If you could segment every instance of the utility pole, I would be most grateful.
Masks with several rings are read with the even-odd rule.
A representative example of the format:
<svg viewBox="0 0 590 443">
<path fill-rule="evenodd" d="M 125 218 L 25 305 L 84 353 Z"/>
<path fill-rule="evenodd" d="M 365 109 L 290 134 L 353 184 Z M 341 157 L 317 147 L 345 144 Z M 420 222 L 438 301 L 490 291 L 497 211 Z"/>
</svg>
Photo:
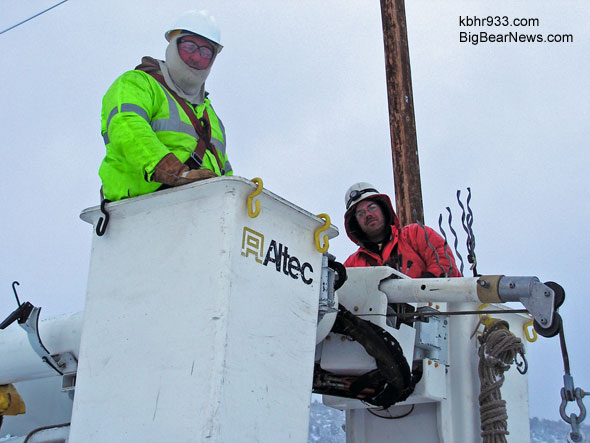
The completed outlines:
<svg viewBox="0 0 590 443">
<path fill-rule="evenodd" d="M 402 225 L 406 225 L 417 220 L 424 222 L 424 218 L 417 143 L 411 75 L 406 23 L 404 0 L 380 0 L 382 16 L 389 114 L 395 195 L 397 213 Z"/>
</svg>

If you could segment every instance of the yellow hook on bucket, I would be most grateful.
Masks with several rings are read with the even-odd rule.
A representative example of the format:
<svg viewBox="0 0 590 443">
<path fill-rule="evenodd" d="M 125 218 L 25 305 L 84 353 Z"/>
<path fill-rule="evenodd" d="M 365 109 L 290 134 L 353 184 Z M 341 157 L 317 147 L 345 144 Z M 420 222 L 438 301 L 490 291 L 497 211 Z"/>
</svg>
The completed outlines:
<svg viewBox="0 0 590 443">
<path fill-rule="evenodd" d="M 329 240 L 327 235 L 323 236 L 324 245 L 320 247 L 320 239 L 319 237 L 321 233 L 329 229 L 331 225 L 330 217 L 327 214 L 323 213 L 316 216 L 322 219 L 325 221 L 325 224 L 317 229 L 314 234 L 316 248 L 318 252 L 323 253 L 327 251 L 329 247 Z"/>
<path fill-rule="evenodd" d="M 258 216 L 260 212 L 260 203 L 258 199 L 254 201 L 254 210 L 253 207 L 253 199 L 261 193 L 263 189 L 263 182 L 261 178 L 257 177 L 250 180 L 257 184 L 257 189 L 251 194 L 247 197 L 247 201 L 248 213 L 249 217 L 254 218 Z"/>
<path fill-rule="evenodd" d="M 484 328 L 488 328 L 495 323 L 498 319 L 487 314 L 483 310 L 491 304 L 485 303 L 478 306 L 478 311 L 483 312 L 479 316 L 479 320 L 473 332 L 469 338 L 473 338 L 476 334 L 477 336 L 483 333 L 479 331 L 479 327 L 483 324 Z"/>
<path fill-rule="evenodd" d="M 525 338 L 526 338 L 528 342 L 532 343 L 536 341 L 538 337 L 537 333 L 533 326 L 534 320 L 532 317 L 528 322 L 523 325 L 524 332 Z M 532 331 L 532 333 L 529 332 Z"/>
</svg>

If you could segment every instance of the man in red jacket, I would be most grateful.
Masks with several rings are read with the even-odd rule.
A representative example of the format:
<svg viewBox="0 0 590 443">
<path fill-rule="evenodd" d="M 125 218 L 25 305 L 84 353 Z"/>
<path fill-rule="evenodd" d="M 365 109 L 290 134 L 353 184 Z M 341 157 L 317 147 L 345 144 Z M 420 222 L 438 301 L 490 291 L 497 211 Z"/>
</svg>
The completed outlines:
<svg viewBox="0 0 590 443">
<path fill-rule="evenodd" d="M 352 185 L 346 192 L 345 200 L 347 212 L 345 214 L 345 229 L 350 239 L 360 247 L 344 262 L 345 267 L 390 266 L 413 278 L 438 277 L 460 277 L 461 273 L 457 267 L 451 251 L 443 238 L 431 228 L 414 223 L 407 226 L 401 227 L 389 197 L 380 193 L 370 183 L 363 182 Z"/>
</svg>

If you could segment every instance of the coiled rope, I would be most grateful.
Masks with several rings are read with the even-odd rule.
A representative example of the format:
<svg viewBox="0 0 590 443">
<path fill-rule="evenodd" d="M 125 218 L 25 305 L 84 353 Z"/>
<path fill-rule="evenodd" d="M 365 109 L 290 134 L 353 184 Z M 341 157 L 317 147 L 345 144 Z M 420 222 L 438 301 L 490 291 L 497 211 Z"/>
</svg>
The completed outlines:
<svg viewBox="0 0 590 443">
<path fill-rule="evenodd" d="M 502 399 L 500 389 L 505 381 L 504 373 L 508 370 L 519 353 L 524 360 L 524 349 L 520 338 L 516 337 L 509 331 L 507 321 L 498 320 L 486 328 L 482 336 L 478 339 L 481 345 L 478 350 L 479 358 L 478 370 L 481 387 L 479 398 L 480 411 L 481 433 L 484 443 L 505 443 L 508 432 L 507 425 L 506 401 Z"/>
</svg>

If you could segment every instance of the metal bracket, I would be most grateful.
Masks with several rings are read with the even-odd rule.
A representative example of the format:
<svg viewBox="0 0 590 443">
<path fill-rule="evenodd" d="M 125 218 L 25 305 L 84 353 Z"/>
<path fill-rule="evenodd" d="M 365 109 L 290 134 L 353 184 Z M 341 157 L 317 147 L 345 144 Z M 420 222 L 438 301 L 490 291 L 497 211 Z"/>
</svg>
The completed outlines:
<svg viewBox="0 0 590 443">
<path fill-rule="evenodd" d="M 26 332 L 29 342 L 34 351 L 39 355 L 44 362 L 62 376 L 62 391 L 74 390 L 75 386 L 77 367 L 77 358 L 71 351 L 55 354 L 51 354 L 44 345 L 40 337 L 38 325 L 41 308 L 36 307 L 29 302 L 26 302 L 21 304 L 16 290 L 15 285 L 19 285 L 18 281 L 14 281 L 12 287 L 19 307 L 8 316 L 5 320 L 0 323 L 0 329 L 4 329 L 17 320 L 19 324 Z"/>
<path fill-rule="evenodd" d="M 554 312 L 555 291 L 548 286 L 540 282 L 537 277 L 513 277 L 505 276 L 500 279 L 498 287 L 499 298 L 504 302 L 518 301 L 522 304 L 542 327 L 546 328 L 552 325 Z"/>
<path fill-rule="evenodd" d="M 322 259 L 322 264 L 320 290 L 319 298 L 318 315 L 316 334 L 316 345 L 326 338 L 333 326 L 338 312 L 338 297 L 335 290 L 336 286 L 336 271 L 330 267 L 330 263 L 335 257 L 328 253 L 324 253 Z M 339 275 L 339 279 L 346 278 L 345 275 Z"/>
<path fill-rule="evenodd" d="M 416 337 L 414 355 L 414 360 L 418 360 L 426 358 L 437 362 L 444 365 L 448 365 L 448 319 L 441 315 L 441 313 L 430 307 L 421 307 L 415 314 L 419 317 L 421 313 L 429 313 L 428 317 L 424 316 L 425 322 L 421 321 L 415 322 L 414 326 L 416 330 Z"/>
<path fill-rule="evenodd" d="M 321 281 L 320 288 L 320 293 L 318 315 L 318 323 L 327 313 L 333 313 L 338 311 L 337 299 L 335 299 L 334 282 L 335 284 L 335 272 L 328 265 L 329 260 L 335 258 L 325 252 L 322 259 Z"/>
<path fill-rule="evenodd" d="M 67 352 L 55 354 L 51 354 L 43 344 L 39 334 L 38 324 L 41 307 L 33 307 L 26 321 L 19 324 L 27 333 L 29 342 L 34 350 L 41 358 L 41 359 L 60 375 L 65 376 L 75 374 L 77 370 L 77 360 L 75 356 L 72 352 Z M 69 385 L 71 390 L 71 382 L 67 382 L 64 386 Z"/>
</svg>

